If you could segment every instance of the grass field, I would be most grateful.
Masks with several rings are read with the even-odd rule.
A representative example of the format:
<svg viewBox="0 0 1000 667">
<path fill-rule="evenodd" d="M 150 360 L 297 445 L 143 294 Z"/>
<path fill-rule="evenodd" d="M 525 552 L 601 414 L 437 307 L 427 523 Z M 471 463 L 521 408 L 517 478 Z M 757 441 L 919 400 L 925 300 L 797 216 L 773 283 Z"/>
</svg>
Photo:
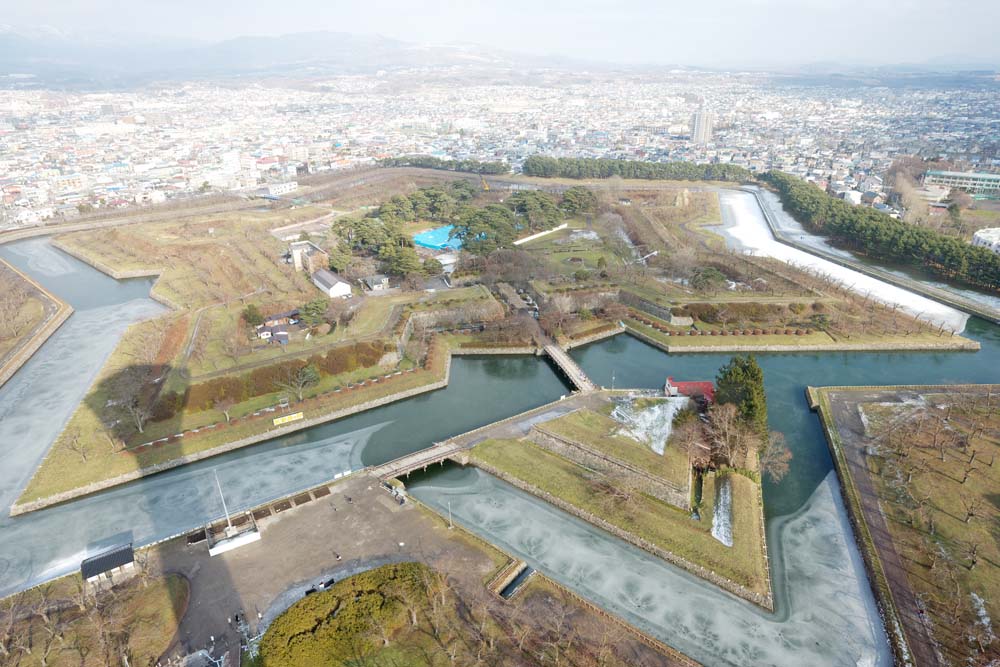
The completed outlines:
<svg viewBox="0 0 1000 667">
<path fill-rule="evenodd" d="M 546 422 L 542 425 L 545 430 L 592 447 L 615 459 L 622 461 L 656 476 L 661 477 L 681 487 L 687 487 L 690 467 L 686 456 L 672 447 L 667 447 L 662 456 L 656 453 L 643 444 L 631 438 L 618 434 L 622 424 L 611 418 L 588 409 L 581 409 L 559 418 Z"/>
<path fill-rule="evenodd" d="M 720 574 L 762 595 L 769 590 L 769 576 L 763 554 L 763 527 L 760 523 L 756 484 L 747 478 L 733 474 L 733 516 L 734 546 L 728 549 L 710 535 L 711 521 L 696 521 L 687 513 L 643 494 L 632 494 L 628 501 L 610 500 L 595 491 L 592 472 L 578 465 L 526 441 L 508 440 L 487 440 L 471 450 L 472 463 L 481 462 L 507 473 L 588 513 L 602 518 L 618 528 L 633 534 L 690 562 Z"/>
<path fill-rule="evenodd" d="M 0 360 L 12 350 L 22 344 L 44 318 L 45 314 L 45 306 L 41 297 L 33 292 L 21 305 L 14 317 L 19 332 L 15 335 L 4 327 L 0 327 Z M 0 274 L 0 283 L 10 278 L 10 274 Z M 1 283 L 0 289 L 5 288 Z"/>
<path fill-rule="evenodd" d="M 983 614 L 992 619 L 1000 618 L 1000 466 L 1000 391 L 994 386 L 990 400 L 988 388 L 981 391 L 958 389 L 944 393 L 921 392 L 918 397 L 861 404 L 869 443 L 877 447 L 880 455 L 867 458 L 896 552 L 900 554 L 911 589 L 924 600 L 935 637 L 947 659 L 954 664 L 974 664 L 985 655 L 1000 656 L 1000 639 L 995 638 L 996 624 L 983 623 Z"/>
</svg>

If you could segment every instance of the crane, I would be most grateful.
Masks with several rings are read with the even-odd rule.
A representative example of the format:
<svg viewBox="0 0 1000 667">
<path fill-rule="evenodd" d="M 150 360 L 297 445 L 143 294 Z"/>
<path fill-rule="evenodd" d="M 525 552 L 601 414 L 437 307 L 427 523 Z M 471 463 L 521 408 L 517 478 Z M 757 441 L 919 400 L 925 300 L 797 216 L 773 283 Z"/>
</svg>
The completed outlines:
<svg viewBox="0 0 1000 667">
<path fill-rule="evenodd" d="M 482 174 L 480 174 L 481 184 L 482 189 L 485 193 L 490 191 L 490 187 L 488 183 Z"/>
</svg>

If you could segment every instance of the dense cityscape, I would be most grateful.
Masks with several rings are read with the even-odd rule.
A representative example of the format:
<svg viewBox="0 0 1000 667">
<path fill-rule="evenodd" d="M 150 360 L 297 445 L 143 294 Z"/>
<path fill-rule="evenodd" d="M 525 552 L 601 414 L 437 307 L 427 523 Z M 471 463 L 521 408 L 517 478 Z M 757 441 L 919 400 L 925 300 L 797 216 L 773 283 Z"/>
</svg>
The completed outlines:
<svg viewBox="0 0 1000 667">
<path fill-rule="evenodd" d="M 797 85 L 767 74 L 677 71 L 651 76 L 538 72 L 530 83 L 485 84 L 480 73 L 457 70 L 442 78 L 439 71 L 407 70 L 306 81 L 294 86 L 192 83 L 145 87 L 133 92 L 8 91 L 0 102 L 0 176 L 2 225 L 10 227 L 75 217 L 91 210 L 153 204 L 206 192 L 250 190 L 293 181 L 299 176 L 368 165 L 383 157 L 413 154 L 507 162 L 515 171 L 525 158 L 534 154 L 733 164 L 758 172 L 777 169 L 819 182 L 861 203 L 885 205 L 883 175 L 897 156 L 937 157 L 972 171 L 995 171 L 1000 165 L 1000 95 L 995 88 L 916 89 L 879 87 L 845 88 L 810 83 Z M 451 80 L 467 81 L 458 93 Z"/>
</svg>

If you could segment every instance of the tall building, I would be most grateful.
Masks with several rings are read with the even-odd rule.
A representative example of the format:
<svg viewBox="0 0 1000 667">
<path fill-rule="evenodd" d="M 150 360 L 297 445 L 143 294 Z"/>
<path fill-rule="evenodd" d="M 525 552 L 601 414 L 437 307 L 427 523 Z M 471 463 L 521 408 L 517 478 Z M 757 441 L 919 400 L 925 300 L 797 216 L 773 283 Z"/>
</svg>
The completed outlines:
<svg viewBox="0 0 1000 667">
<path fill-rule="evenodd" d="M 699 144 L 704 144 L 708 143 L 712 140 L 714 117 L 714 113 L 700 109 L 693 114 L 691 125 L 691 136 L 694 143 Z"/>
</svg>

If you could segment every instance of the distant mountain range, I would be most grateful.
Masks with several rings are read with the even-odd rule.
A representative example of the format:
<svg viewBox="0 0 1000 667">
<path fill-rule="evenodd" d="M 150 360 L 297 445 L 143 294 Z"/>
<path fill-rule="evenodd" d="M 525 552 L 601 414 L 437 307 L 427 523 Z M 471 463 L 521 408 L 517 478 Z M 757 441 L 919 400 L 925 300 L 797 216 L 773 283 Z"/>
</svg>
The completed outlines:
<svg viewBox="0 0 1000 667">
<path fill-rule="evenodd" d="M 301 33 L 279 36 L 246 36 L 214 43 L 184 43 L 167 40 L 141 41 L 134 39 L 98 39 L 43 30 L 23 31 L 0 27 L 0 76 L 29 75 L 56 84 L 128 85 L 156 79 L 185 79 L 206 77 L 287 74 L 311 75 L 350 72 L 374 72 L 381 69 L 405 67 L 440 67 L 464 65 L 505 66 L 543 63 L 546 59 L 493 52 L 476 46 L 424 46 L 383 37 L 330 32 Z"/>
<path fill-rule="evenodd" d="M 582 70 L 668 71 L 678 66 L 624 66 L 504 52 L 474 45 L 422 45 L 379 36 L 332 32 L 313 32 L 274 36 L 248 36 L 212 43 L 149 36 L 76 34 L 45 26 L 24 29 L 0 24 L 0 87 L 46 87 L 101 88 L 129 87 L 154 81 L 229 78 L 257 78 L 272 77 L 307 78 L 344 73 L 373 73 L 379 70 L 418 67 L 547 68 Z M 917 65 L 862 67 L 823 63 L 787 68 L 778 76 L 778 82 L 844 85 L 943 85 L 947 84 L 996 85 L 995 69 L 984 63 L 957 66 L 954 61 Z"/>
</svg>

